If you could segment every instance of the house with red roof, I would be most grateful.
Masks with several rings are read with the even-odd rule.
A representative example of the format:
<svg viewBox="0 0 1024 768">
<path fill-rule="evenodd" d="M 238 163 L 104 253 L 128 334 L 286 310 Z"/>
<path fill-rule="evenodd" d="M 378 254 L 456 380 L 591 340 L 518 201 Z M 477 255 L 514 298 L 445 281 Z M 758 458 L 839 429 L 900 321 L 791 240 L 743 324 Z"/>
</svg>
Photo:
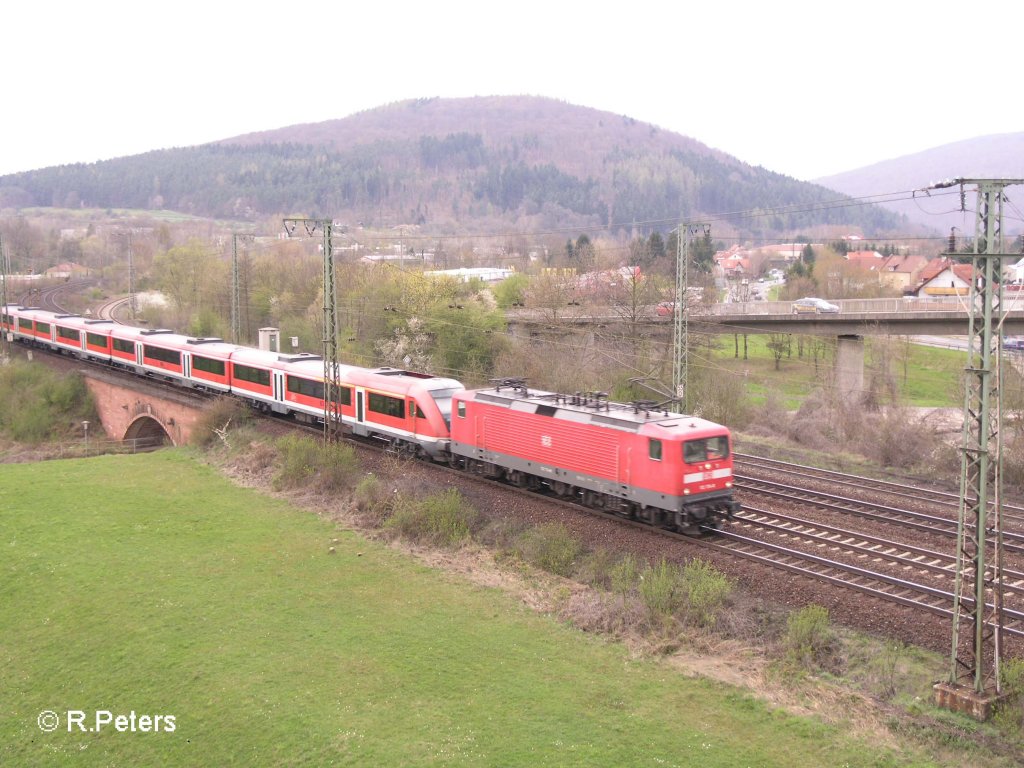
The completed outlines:
<svg viewBox="0 0 1024 768">
<path fill-rule="evenodd" d="M 973 275 L 973 267 L 968 264 L 959 264 L 948 258 L 939 258 L 931 261 L 921 270 L 917 284 L 904 293 L 908 295 L 913 295 L 919 298 L 946 298 L 952 296 L 969 296 Z"/>
<path fill-rule="evenodd" d="M 919 280 L 922 271 L 929 262 L 926 257 L 919 255 L 894 254 L 884 259 L 880 268 L 879 279 L 885 285 L 905 291 L 915 285 Z"/>
</svg>

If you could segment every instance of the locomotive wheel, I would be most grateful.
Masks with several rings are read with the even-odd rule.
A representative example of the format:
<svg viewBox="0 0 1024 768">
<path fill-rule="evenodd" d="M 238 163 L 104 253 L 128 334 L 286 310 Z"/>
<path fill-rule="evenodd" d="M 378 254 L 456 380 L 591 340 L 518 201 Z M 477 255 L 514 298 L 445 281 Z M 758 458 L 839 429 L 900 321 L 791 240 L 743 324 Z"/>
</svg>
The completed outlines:
<svg viewBox="0 0 1024 768">
<path fill-rule="evenodd" d="M 568 498 L 572 496 L 574 491 L 574 487 L 561 481 L 553 481 L 550 485 L 552 491 L 558 496 L 564 498 Z"/>
</svg>

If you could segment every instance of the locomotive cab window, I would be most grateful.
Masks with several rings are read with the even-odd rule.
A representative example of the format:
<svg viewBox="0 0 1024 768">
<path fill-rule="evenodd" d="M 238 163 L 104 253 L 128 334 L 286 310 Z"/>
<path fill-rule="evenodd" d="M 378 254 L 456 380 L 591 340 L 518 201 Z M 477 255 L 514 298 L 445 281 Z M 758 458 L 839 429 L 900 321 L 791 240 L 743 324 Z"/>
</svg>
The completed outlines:
<svg viewBox="0 0 1024 768">
<path fill-rule="evenodd" d="M 457 405 L 457 414 L 459 418 L 465 418 L 466 414 L 466 406 L 464 401 L 459 401 Z"/>
<path fill-rule="evenodd" d="M 697 463 L 710 460 L 726 459 L 729 455 L 728 436 L 720 436 L 683 442 L 684 463 Z"/>
<path fill-rule="evenodd" d="M 653 460 L 660 461 L 662 460 L 662 441 L 657 439 L 649 439 L 649 458 Z"/>
</svg>

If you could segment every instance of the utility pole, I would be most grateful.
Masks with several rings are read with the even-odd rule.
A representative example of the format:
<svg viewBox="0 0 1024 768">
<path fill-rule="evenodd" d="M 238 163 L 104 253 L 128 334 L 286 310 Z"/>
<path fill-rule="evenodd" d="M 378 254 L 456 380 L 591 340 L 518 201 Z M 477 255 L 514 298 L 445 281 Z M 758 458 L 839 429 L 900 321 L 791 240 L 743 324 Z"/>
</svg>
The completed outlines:
<svg viewBox="0 0 1024 768">
<path fill-rule="evenodd" d="M 0 236 L 0 310 L 6 319 L 8 315 L 7 311 L 8 301 L 8 292 L 7 288 L 10 270 L 10 264 L 6 249 L 5 250 L 2 233 Z M 8 357 L 10 353 L 10 344 L 8 334 L 11 329 L 2 329 L 4 357 Z"/>
<path fill-rule="evenodd" d="M 240 235 L 233 232 L 232 239 L 232 257 L 231 266 L 232 272 L 231 305 L 231 338 L 233 343 L 241 343 L 241 319 L 240 283 L 238 253 L 238 242 L 240 238 L 253 239 L 253 235 Z"/>
<path fill-rule="evenodd" d="M 128 242 L 128 278 L 129 308 L 130 318 L 134 324 L 136 320 L 137 310 L 137 304 L 135 290 L 135 278 L 133 260 L 133 243 L 132 232 L 130 229 L 127 234 Z"/>
<path fill-rule="evenodd" d="M 1003 253 L 1002 218 L 1005 186 L 1024 183 L 1024 179 L 960 179 L 938 184 L 932 188 L 961 187 L 961 201 L 965 200 L 964 185 L 977 185 L 976 221 L 968 312 L 969 320 L 963 427 L 961 449 L 962 453 L 950 677 L 935 685 L 936 704 L 986 720 L 994 703 L 1001 694 L 1000 667 L 1002 644 L 1003 553 L 1001 467 L 1001 389 L 1002 325 L 1007 309 L 1003 302 L 1001 272 L 1002 259 L 1019 259 L 1019 254 Z"/>
<path fill-rule="evenodd" d="M 339 439 L 341 435 L 340 390 L 338 379 L 338 347 L 337 343 L 338 327 L 336 303 L 335 268 L 333 257 L 332 234 L 333 221 L 328 219 L 285 218 L 284 224 L 288 237 L 292 235 L 299 223 L 303 224 L 308 236 L 312 236 L 320 228 L 323 233 L 323 352 L 324 374 L 324 441 L 329 442 Z"/>
<path fill-rule="evenodd" d="M 677 256 L 675 297 L 673 317 L 674 321 L 673 336 L 673 394 L 677 401 L 675 407 L 679 413 L 686 413 L 686 391 L 688 372 L 688 321 L 689 313 L 688 290 L 689 267 L 692 239 L 699 231 L 705 235 L 710 234 L 710 224 L 689 224 L 681 223 L 677 230 Z"/>
</svg>

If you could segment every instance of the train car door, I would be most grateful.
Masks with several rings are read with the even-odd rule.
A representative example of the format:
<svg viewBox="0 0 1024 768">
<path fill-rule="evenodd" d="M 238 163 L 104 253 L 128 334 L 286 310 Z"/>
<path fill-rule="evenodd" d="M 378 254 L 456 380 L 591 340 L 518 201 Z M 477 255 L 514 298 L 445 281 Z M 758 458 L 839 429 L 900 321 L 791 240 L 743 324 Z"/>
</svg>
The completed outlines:
<svg viewBox="0 0 1024 768">
<path fill-rule="evenodd" d="M 414 435 L 418 434 L 417 425 L 417 416 L 418 410 L 415 398 L 408 398 L 407 406 L 408 410 L 407 412 L 410 426 L 410 430 Z"/>
<path fill-rule="evenodd" d="M 365 389 L 357 387 L 355 391 L 356 399 L 356 417 L 353 426 L 353 432 L 358 435 L 366 435 L 368 433 L 364 425 L 365 418 L 364 407 Z"/>
</svg>

